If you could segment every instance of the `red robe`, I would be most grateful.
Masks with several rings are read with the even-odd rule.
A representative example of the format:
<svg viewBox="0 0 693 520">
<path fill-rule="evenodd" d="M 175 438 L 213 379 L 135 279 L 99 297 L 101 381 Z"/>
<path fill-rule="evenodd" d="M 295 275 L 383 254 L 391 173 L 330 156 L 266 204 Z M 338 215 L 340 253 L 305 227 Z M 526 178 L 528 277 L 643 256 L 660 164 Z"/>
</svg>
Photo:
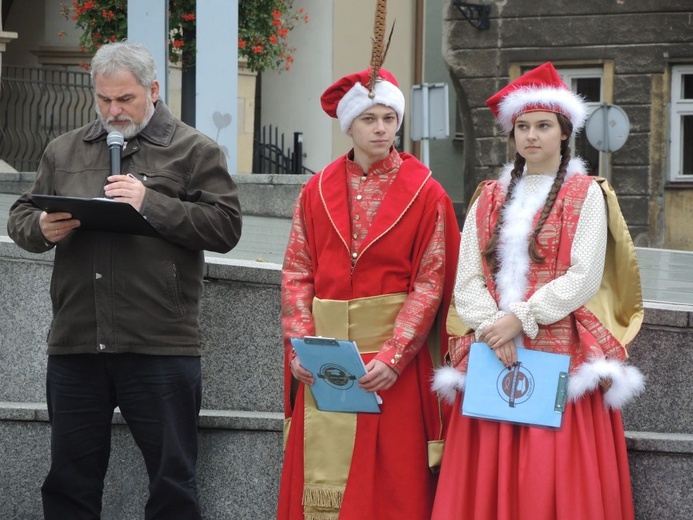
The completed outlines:
<svg viewBox="0 0 693 520">
<path fill-rule="evenodd" d="M 309 181 L 302 193 L 300 202 L 306 231 L 306 248 L 309 253 L 313 276 L 306 284 L 319 299 L 343 300 L 410 292 L 437 222 L 440 207 L 445 211 L 445 281 L 441 309 L 449 308 L 459 245 L 459 232 L 450 200 L 440 185 L 431 178 L 429 169 L 408 154 L 401 154 L 401 165 L 377 212 L 355 261 L 350 250 L 351 225 L 346 174 L 346 156 L 339 159 Z M 434 494 L 435 476 L 427 466 L 427 441 L 440 439 L 443 429 L 440 402 L 430 388 L 433 366 L 440 364 L 441 359 L 434 359 L 425 346 L 396 368 L 400 375 L 393 388 L 380 393 L 384 402 L 381 415 L 358 414 L 353 456 L 339 515 L 339 519 L 386 518 L 429 519 Z M 303 407 L 304 387 L 300 385 L 293 403 L 291 397 L 291 378 L 288 362 L 291 353 L 287 348 L 286 379 L 286 416 L 292 419 L 286 447 L 279 502 L 278 519 L 303 520 Z M 380 354 L 363 355 L 366 363 L 376 356 L 384 357 Z M 285 343 L 292 333 L 285 328 Z M 446 323 L 443 316 L 437 323 Z"/>
<path fill-rule="evenodd" d="M 437 520 L 523 520 L 527 519 L 546 520 L 632 520 L 634 516 L 628 461 L 621 412 L 605 405 L 601 390 L 597 389 L 567 403 L 560 431 L 471 418 L 460 414 L 462 394 L 457 395 L 447 434 L 446 446 L 432 519 Z M 527 298 L 545 284 L 566 272 L 570 265 L 570 252 L 583 201 L 592 178 L 576 175 L 565 181 L 539 237 L 538 246 L 545 263 L 530 262 Z M 571 372 L 600 356 L 622 361 L 626 356 L 625 347 L 584 305 L 556 323 L 541 326 L 535 339 L 524 337 L 526 348 L 571 354 Z M 481 192 L 477 209 L 477 234 L 481 251 L 490 240 L 505 194 L 498 182 L 487 182 Z M 453 342 L 450 353 L 454 366 L 466 373 L 469 344 L 474 341 L 472 333 Z M 488 265 L 482 260 L 488 290 L 498 303 L 500 296 Z M 639 321 L 633 317 L 634 327 L 639 328 Z M 617 207 L 610 207 L 611 211 L 620 213 Z"/>
</svg>

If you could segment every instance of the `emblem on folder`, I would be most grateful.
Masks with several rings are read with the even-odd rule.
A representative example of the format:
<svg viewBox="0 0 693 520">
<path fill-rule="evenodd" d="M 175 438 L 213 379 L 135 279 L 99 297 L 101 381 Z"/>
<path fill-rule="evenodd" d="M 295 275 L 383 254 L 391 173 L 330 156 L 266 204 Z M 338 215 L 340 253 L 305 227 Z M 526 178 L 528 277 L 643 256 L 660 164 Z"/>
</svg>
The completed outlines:
<svg viewBox="0 0 693 520">
<path fill-rule="evenodd" d="M 520 361 L 509 371 L 504 368 L 499 375 L 497 381 L 497 389 L 500 396 L 510 407 L 514 407 L 525 402 L 530 399 L 535 387 L 535 381 L 530 371 L 525 368 Z"/>
<path fill-rule="evenodd" d="M 324 379 L 327 384 L 334 388 L 341 390 L 347 390 L 353 386 L 356 376 L 350 373 L 343 367 L 339 365 L 331 363 L 322 365 L 317 375 L 319 379 Z"/>
</svg>

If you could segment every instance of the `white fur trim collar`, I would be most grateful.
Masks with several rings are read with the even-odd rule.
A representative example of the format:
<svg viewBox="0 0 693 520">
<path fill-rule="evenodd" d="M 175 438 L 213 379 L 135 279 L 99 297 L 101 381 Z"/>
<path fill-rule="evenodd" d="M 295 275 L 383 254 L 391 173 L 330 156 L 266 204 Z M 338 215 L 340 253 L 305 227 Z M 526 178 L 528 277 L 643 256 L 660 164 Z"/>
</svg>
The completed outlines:
<svg viewBox="0 0 693 520">
<path fill-rule="evenodd" d="M 542 208 L 550 191 L 555 176 L 537 176 L 538 183 L 533 190 L 527 190 L 527 177 L 525 173 L 517 182 L 513 192 L 512 199 L 508 201 L 503 210 L 504 216 L 497 253 L 499 266 L 495 279 L 500 297 L 499 309 L 510 313 L 509 304 L 526 301 L 526 295 L 530 260 L 528 248 L 530 236 L 534 230 L 534 217 Z M 579 158 L 572 158 L 568 164 L 566 180 L 573 175 L 586 172 L 585 163 Z M 499 180 L 502 190 L 507 193 L 513 167 L 511 163 L 505 166 Z"/>
</svg>

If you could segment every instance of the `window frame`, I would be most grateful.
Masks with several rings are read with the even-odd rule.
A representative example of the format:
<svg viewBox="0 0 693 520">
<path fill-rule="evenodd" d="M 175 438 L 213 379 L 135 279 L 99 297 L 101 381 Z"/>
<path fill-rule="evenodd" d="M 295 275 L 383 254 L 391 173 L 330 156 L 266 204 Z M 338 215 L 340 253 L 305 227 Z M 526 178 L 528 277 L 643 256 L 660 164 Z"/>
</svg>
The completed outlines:
<svg viewBox="0 0 693 520">
<path fill-rule="evenodd" d="M 670 112 L 669 115 L 670 120 L 669 139 L 669 151 L 670 155 L 669 160 L 669 181 L 673 183 L 679 183 L 684 182 L 689 183 L 693 182 L 693 175 L 681 173 L 683 165 L 683 116 L 693 116 L 693 99 L 682 99 L 682 80 L 684 75 L 693 75 L 693 64 L 681 64 L 679 65 L 672 65 L 671 72 Z"/>
<path fill-rule="evenodd" d="M 586 122 L 594 112 L 594 111 L 604 104 L 606 98 L 605 91 L 605 71 L 603 67 L 593 66 L 589 66 L 569 68 L 558 66 L 556 69 L 563 82 L 570 87 L 572 91 L 577 93 L 573 80 L 584 79 L 598 78 L 600 82 L 599 102 L 585 102 L 587 109 Z M 595 149 L 598 155 L 598 166 L 596 174 L 600 176 L 605 176 L 605 167 L 604 154 Z M 575 142 L 576 134 L 572 133 L 570 145 L 572 150 L 576 149 Z M 584 127 L 580 133 L 590 147 L 592 145 L 587 141 Z"/>
</svg>

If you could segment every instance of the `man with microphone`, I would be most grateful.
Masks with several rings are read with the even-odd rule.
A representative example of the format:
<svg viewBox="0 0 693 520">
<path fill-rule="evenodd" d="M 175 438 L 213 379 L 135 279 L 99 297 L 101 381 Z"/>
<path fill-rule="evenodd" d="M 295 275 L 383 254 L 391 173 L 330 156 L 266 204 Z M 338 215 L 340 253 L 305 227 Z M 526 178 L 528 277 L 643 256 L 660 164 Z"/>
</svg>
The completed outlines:
<svg viewBox="0 0 693 520">
<path fill-rule="evenodd" d="M 8 225 L 9 236 L 21 247 L 36 254 L 55 249 L 51 294 L 53 314 L 48 337 L 47 402 L 51 428 L 51 468 L 41 488 L 45 520 L 99 518 L 104 481 L 110 453 L 111 418 L 118 406 L 145 460 L 150 484 L 144 517 L 148 519 L 200 519 L 196 485 L 197 425 L 201 399 L 199 304 L 203 283 L 204 250 L 227 252 L 237 244 L 241 231 L 241 216 L 236 187 L 227 170 L 225 154 L 215 142 L 174 118 L 160 97 L 152 54 L 141 45 L 119 42 L 102 46 L 91 61 L 91 74 L 98 120 L 58 137 L 46 146 L 33 187 L 12 205 Z M 68 213 L 46 213 L 32 203 L 32 193 L 89 198 L 107 197 L 135 208 L 158 233 L 157 238 L 82 229 L 79 222 Z"/>
</svg>

